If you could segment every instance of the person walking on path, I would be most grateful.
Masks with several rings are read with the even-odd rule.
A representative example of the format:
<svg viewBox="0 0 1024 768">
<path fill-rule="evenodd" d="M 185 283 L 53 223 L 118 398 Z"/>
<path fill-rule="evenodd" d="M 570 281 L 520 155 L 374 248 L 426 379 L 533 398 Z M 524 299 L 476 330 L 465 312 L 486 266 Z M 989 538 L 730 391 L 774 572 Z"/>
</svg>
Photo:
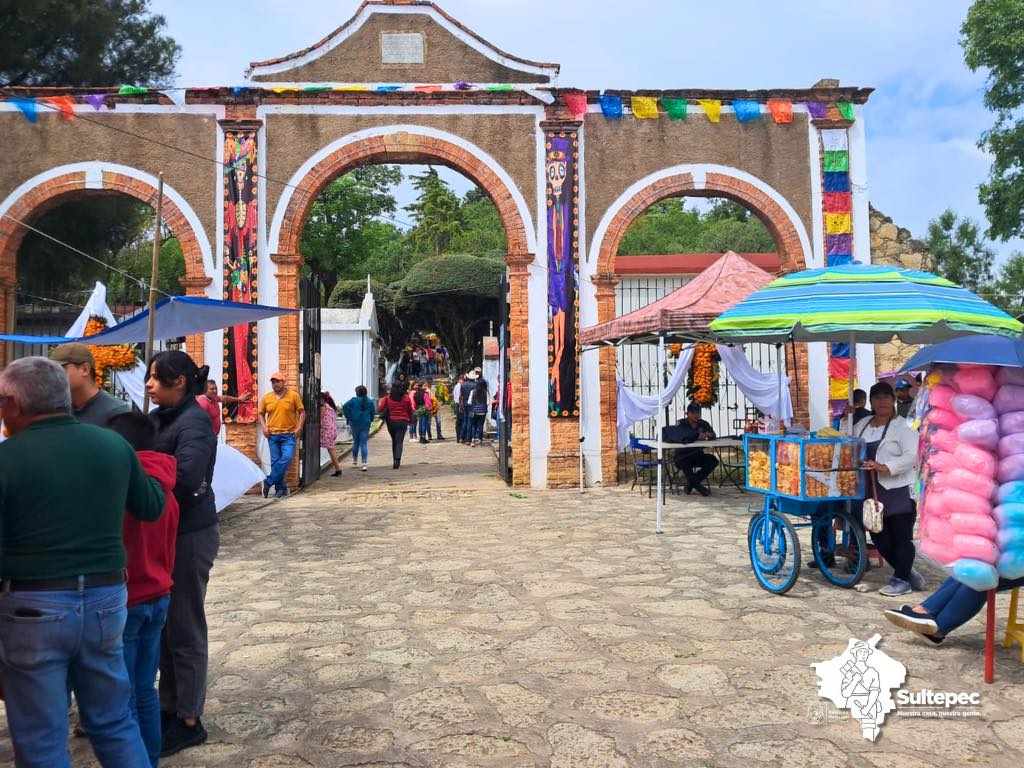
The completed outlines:
<svg viewBox="0 0 1024 768">
<path fill-rule="evenodd" d="M 407 391 L 411 406 L 413 415 L 411 418 L 408 429 L 410 441 L 417 439 L 417 431 L 419 424 L 419 418 L 415 415 L 416 407 L 411 401 L 419 384 L 417 380 L 413 379 L 407 386 Z"/>
<path fill-rule="evenodd" d="M 174 494 L 179 506 L 179 519 L 171 595 L 161 644 L 159 689 L 162 724 L 162 758 L 207 741 L 207 733 L 201 721 L 206 698 L 208 663 L 208 640 L 205 601 L 210 574 L 219 549 L 220 538 L 212 481 L 216 459 L 217 440 L 210 427 L 209 419 L 195 399 L 208 379 L 208 366 L 198 367 L 184 351 L 167 351 L 156 354 L 150 364 L 146 386 L 151 400 L 158 408 L 149 415 L 157 430 L 155 450 L 176 458 L 176 478 Z"/>
<path fill-rule="evenodd" d="M 482 444 L 484 433 L 484 422 L 489 408 L 488 383 L 480 374 L 480 369 L 474 369 L 474 373 L 478 378 L 473 389 L 471 401 L 472 423 L 471 445 L 476 446 Z"/>
<path fill-rule="evenodd" d="M 298 394 L 287 387 L 287 379 L 284 373 L 279 371 L 272 374 L 270 379 L 273 391 L 268 393 L 261 399 L 258 413 L 260 425 L 264 436 L 268 441 L 270 453 L 271 469 L 263 484 L 263 497 L 268 497 L 272 486 L 276 490 L 275 498 L 285 498 L 289 491 L 285 478 L 287 470 L 295 454 L 297 437 L 301 434 L 306 417 L 302 401 Z"/>
<path fill-rule="evenodd" d="M 479 376 L 475 370 L 467 373 L 461 387 L 458 403 L 462 416 L 462 429 L 459 442 L 468 445 L 472 443 L 473 430 L 472 399 Z"/>
<path fill-rule="evenodd" d="M 6 715 L 17 767 L 68 766 L 68 687 L 77 698 L 80 716 L 98 760 L 102 766 L 144 766 L 150 763 L 137 723 L 131 711 L 131 688 L 124 658 L 122 636 L 126 621 L 125 550 L 121 540 L 125 511 L 138 520 L 154 521 L 160 517 L 167 499 L 159 484 L 147 476 L 131 447 L 116 433 L 74 420 L 67 376 L 59 364 L 38 356 L 11 361 L 0 375 L 0 411 L 11 438 L 0 444 L 0 574 L 0 672 L 3 678 Z"/>
<path fill-rule="evenodd" d="M 400 467 L 404 444 L 404 439 L 409 424 L 413 417 L 412 401 L 402 384 L 395 384 L 391 389 L 388 395 L 381 399 L 378 405 L 378 411 L 387 426 L 392 441 L 393 469 L 397 469 Z"/>
<path fill-rule="evenodd" d="M 220 395 L 215 381 L 211 379 L 207 381 L 204 393 L 196 398 L 200 405 L 210 418 L 212 428 L 215 435 L 219 436 L 221 430 L 222 418 L 221 412 L 223 403 L 235 404 L 248 402 L 252 400 L 253 396 L 252 392 L 247 392 L 240 396 Z"/>
<path fill-rule="evenodd" d="M 414 410 L 414 415 L 417 420 L 419 431 L 419 443 L 424 444 L 429 442 L 427 435 L 430 430 L 430 423 L 432 416 L 432 412 L 433 402 L 426 388 L 422 382 L 418 382 L 412 394 L 412 398 Z"/>
<path fill-rule="evenodd" d="M 436 439 L 442 441 L 446 439 L 442 433 L 442 417 L 441 413 L 442 407 L 450 402 L 450 397 L 448 391 L 446 382 L 442 381 L 437 382 L 433 387 L 431 393 L 433 404 L 432 412 L 434 422 L 436 429 Z"/>
<path fill-rule="evenodd" d="M 367 388 L 361 385 L 355 388 L 355 396 L 351 398 L 342 406 L 342 410 L 351 428 L 353 437 L 352 459 L 354 467 L 358 465 L 360 453 L 362 457 L 361 471 L 367 471 L 369 431 L 376 411 L 373 401 L 367 395 Z"/>
<path fill-rule="evenodd" d="M 461 373 L 452 389 L 451 401 L 455 417 L 455 433 L 457 443 L 462 443 L 462 434 L 464 417 L 461 400 L 461 392 L 465 385 L 465 376 Z"/>
<path fill-rule="evenodd" d="M 328 451 L 334 470 L 331 477 L 338 477 L 342 475 L 342 469 L 335 446 L 338 433 L 336 419 L 338 407 L 329 392 L 321 391 L 319 396 L 320 402 L 320 447 Z"/>
<path fill-rule="evenodd" d="M 180 508 L 173 494 L 177 464 L 175 457 L 154 451 L 156 431 L 148 417 L 140 412 L 128 412 L 111 417 L 109 426 L 132 446 L 146 474 L 159 482 L 167 498 L 161 517 L 155 522 L 141 522 L 129 515 L 125 515 L 122 534 L 127 557 L 127 620 L 123 636 L 125 662 L 132 692 L 132 706 L 152 768 L 156 768 L 162 747 L 161 718 L 156 683 L 160 653 L 160 643 L 170 598 Z"/>
<path fill-rule="evenodd" d="M 50 359 L 61 366 L 66 374 L 70 391 L 73 410 L 72 414 L 78 421 L 96 426 L 105 427 L 112 416 L 129 411 L 127 403 L 111 395 L 100 388 L 96 380 L 96 368 L 93 354 L 87 345 L 76 342 L 60 344 L 51 351 Z"/>
</svg>

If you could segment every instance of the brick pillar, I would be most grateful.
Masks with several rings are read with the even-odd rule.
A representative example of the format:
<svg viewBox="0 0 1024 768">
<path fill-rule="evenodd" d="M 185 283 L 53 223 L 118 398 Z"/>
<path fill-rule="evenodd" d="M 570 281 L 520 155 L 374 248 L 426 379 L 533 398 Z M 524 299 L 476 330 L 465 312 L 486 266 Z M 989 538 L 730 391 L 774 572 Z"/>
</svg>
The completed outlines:
<svg viewBox="0 0 1024 768">
<path fill-rule="evenodd" d="M 180 279 L 180 283 L 186 290 L 186 295 L 192 297 L 198 297 L 207 298 L 206 290 L 212 282 L 212 277 L 185 277 Z M 186 351 L 199 367 L 205 364 L 205 334 L 200 333 L 186 337 Z"/>
<path fill-rule="evenodd" d="M 616 424 L 617 392 L 616 358 L 617 350 L 613 347 L 604 347 L 599 350 L 599 378 L 601 426 L 601 469 L 603 486 L 617 484 L 617 463 L 618 453 Z M 620 279 L 613 273 L 599 273 L 592 280 L 595 286 L 599 324 L 615 318 L 616 288 Z"/>
<path fill-rule="evenodd" d="M 0 329 L 5 333 L 14 333 L 16 296 L 13 259 L 8 268 L 4 270 L 8 274 L 0 274 Z M 6 343 L 0 342 L 0 363 L 5 365 L 10 362 L 9 356 L 12 352 L 12 346 Z"/>
<path fill-rule="evenodd" d="M 277 369 L 283 372 L 287 378 L 289 387 L 300 392 L 300 314 L 290 314 L 278 318 L 279 328 L 279 356 Z M 270 256 L 277 269 L 275 273 L 278 289 L 278 306 L 285 308 L 299 308 L 299 273 L 302 263 L 302 256 L 296 253 L 277 253 Z M 299 466 L 298 461 L 300 453 L 297 449 L 295 457 L 286 474 L 286 482 L 290 488 L 297 488 L 299 480 Z"/>
<path fill-rule="evenodd" d="M 512 420 L 510 437 L 512 449 L 513 484 L 517 486 L 530 486 L 530 415 L 528 385 L 529 375 L 528 281 L 529 277 L 528 268 L 534 257 L 528 253 L 516 253 L 506 256 L 509 272 L 509 333 L 510 382 L 512 389 Z"/>
<path fill-rule="evenodd" d="M 794 361 L 794 345 L 787 345 L 785 352 L 786 365 L 790 380 L 790 392 L 794 409 L 794 421 L 805 427 L 810 427 L 809 406 L 810 393 L 808 384 L 809 380 L 808 347 L 807 343 L 802 342 L 795 345 L 795 365 Z"/>
</svg>

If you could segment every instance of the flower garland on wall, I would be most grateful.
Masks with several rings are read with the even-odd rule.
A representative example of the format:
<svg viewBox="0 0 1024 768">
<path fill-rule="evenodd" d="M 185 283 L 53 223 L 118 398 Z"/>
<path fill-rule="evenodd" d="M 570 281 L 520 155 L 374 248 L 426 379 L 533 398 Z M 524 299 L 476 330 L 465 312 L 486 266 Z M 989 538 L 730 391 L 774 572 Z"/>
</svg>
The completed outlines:
<svg viewBox="0 0 1024 768">
<path fill-rule="evenodd" d="M 115 372 L 132 370 L 137 364 L 137 354 L 135 345 L 88 345 L 95 362 L 96 385 L 102 388 L 108 381 L 108 374 Z M 84 330 L 84 336 L 90 336 L 103 332 L 108 328 L 106 319 L 96 315 L 91 315 Z"/>
<path fill-rule="evenodd" d="M 716 345 L 712 344 L 698 344 L 695 348 L 692 364 L 688 373 L 687 392 L 688 398 L 704 407 L 714 406 L 718 400 L 718 395 L 720 371 L 719 357 Z"/>
</svg>

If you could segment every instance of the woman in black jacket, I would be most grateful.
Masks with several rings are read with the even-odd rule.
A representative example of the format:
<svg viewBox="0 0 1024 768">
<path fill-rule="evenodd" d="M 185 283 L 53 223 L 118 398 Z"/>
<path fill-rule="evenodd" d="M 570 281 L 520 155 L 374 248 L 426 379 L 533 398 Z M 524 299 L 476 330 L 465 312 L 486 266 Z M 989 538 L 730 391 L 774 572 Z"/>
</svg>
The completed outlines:
<svg viewBox="0 0 1024 768">
<path fill-rule="evenodd" d="M 210 571 L 219 548 L 219 532 L 212 484 L 217 442 L 208 416 L 195 399 L 205 386 L 209 370 L 207 366 L 199 367 L 184 351 L 169 351 L 156 354 L 150 364 L 146 385 L 151 400 L 158 408 L 149 415 L 157 428 L 156 451 L 175 456 L 177 467 L 174 495 L 180 508 L 172 591 L 161 644 L 159 694 L 164 726 L 162 757 L 202 743 L 208 738 L 201 719 L 206 696 L 208 661 L 208 645 L 205 599 Z"/>
</svg>

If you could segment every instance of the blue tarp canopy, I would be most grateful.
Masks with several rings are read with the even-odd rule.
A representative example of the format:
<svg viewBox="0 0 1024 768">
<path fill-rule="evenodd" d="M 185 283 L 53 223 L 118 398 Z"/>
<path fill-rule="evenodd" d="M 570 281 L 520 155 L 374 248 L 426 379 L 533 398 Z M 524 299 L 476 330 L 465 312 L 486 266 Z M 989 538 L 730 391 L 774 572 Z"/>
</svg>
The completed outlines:
<svg viewBox="0 0 1024 768">
<path fill-rule="evenodd" d="M 240 324 L 249 323 L 277 316 L 296 313 L 301 310 L 254 304 L 214 300 L 205 298 L 184 296 L 174 296 L 160 300 L 155 307 L 155 339 L 170 339 L 225 329 Z M 148 308 L 102 333 L 84 337 L 14 335 L 8 334 L 0 335 L 0 341 L 34 344 L 57 344 L 79 341 L 94 345 L 111 345 L 141 343 L 147 342 Z"/>
<path fill-rule="evenodd" d="M 1024 340 L 992 335 L 973 335 L 926 347 L 917 352 L 901 369 L 900 373 L 925 370 L 933 363 L 953 363 L 995 365 L 1013 367 L 1024 367 Z"/>
</svg>

